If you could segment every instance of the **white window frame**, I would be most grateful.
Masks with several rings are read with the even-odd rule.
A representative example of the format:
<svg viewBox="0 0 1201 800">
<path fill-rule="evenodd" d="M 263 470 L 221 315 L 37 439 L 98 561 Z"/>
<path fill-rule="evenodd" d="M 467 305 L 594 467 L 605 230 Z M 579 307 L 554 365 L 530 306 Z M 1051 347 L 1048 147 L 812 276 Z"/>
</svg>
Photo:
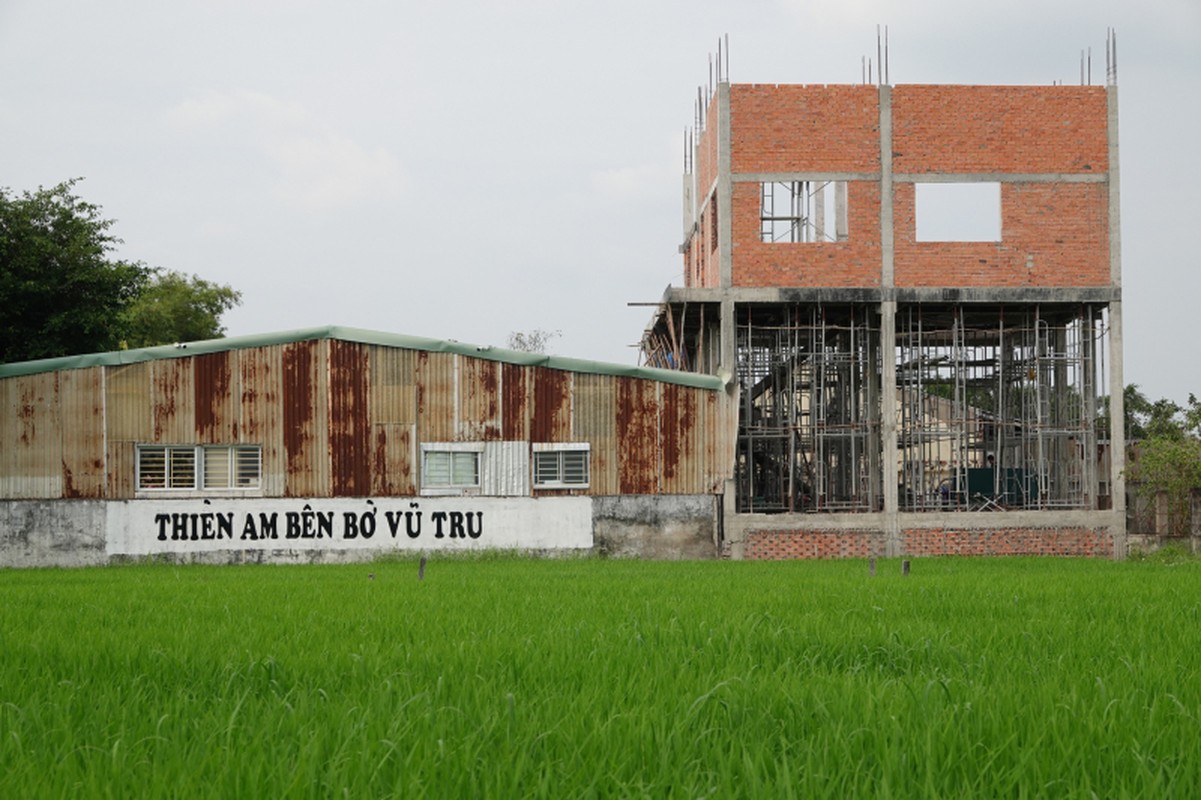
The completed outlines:
<svg viewBox="0 0 1201 800">
<path fill-rule="evenodd" d="M 456 443 L 422 443 L 421 448 L 421 471 L 420 478 L 422 495 L 479 495 L 483 482 L 482 472 L 484 461 L 482 456 L 484 449 L 484 443 L 466 442 Z M 440 480 L 432 480 L 431 471 L 428 466 L 431 454 L 450 454 L 450 473 L 445 483 Z M 471 481 L 456 479 L 456 461 L 474 460 L 474 475 Z"/>
<path fill-rule="evenodd" d="M 591 481 L 590 443 L 533 443 L 531 463 L 532 480 L 531 485 L 536 489 L 588 489 Z M 568 458 L 579 458 L 573 454 L 583 454 L 583 480 L 569 480 L 568 467 Z M 545 473 L 553 455 L 555 464 L 550 470 L 554 473 L 554 478 L 549 480 L 545 479 Z"/>
<path fill-rule="evenodd" d="M 260 492 L 262 487 L 262 447 L 257 444 L 137 444 L 135 450 L 135 488 L 138 493 L 206 493 L 229 492 L 238 494 Z"/>
</svg>

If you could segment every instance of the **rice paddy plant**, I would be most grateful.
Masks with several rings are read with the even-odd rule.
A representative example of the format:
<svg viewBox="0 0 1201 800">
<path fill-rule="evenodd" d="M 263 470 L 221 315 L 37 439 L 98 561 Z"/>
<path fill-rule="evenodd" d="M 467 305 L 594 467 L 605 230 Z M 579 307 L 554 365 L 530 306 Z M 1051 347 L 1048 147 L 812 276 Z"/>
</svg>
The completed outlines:
<svg viewBox="0 0 1201 800">
<path fill-rule="evenodd" d="M 891 561 L 870 579 L 864 562 L 687 562 L 502 559 L 432 559 L 421 582 L 412 560 L 349 566 L 129 566 L 100 569 L 7 571 L 0 576 L 0 792 L 5 797 L 359 797 L 664 797 L 1197 796 L 1201 789 L 1200 565 L 1035 559 L 917 561 L 909 578 Z"/>
</svg>

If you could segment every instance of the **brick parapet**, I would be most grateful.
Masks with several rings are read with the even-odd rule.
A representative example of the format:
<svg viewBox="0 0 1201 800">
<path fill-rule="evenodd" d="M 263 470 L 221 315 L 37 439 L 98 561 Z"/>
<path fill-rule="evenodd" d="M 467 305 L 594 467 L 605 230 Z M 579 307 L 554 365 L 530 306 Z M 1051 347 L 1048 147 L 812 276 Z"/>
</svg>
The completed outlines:
<svg viewBox="0 0 1201 800">
<path fill-rule="evenodd" d="M 885 552 L 885 538 L 883 532 L 876 530 L 755 530 L 747 533 L 743 555 L 748 560 L 816 559 L 881 557 Z"/>
<path fill-rule="evenodd" d="M 906 528 L 901 533 L 902 555 L 911 556 L 1065 556 L 1109 558 L 1114 556 L 1114 542 L 1109 530 L 1104 528 L 1063 527 L 1023 528 L 1011 527 L 994 529 Z M 885 555 L 885 532 L 868 529 L 755 529 L 746 532 L 743 557 L 749 560 L 822 559 L 881 557 Z"/>
<path fill-rule="evenodd" d="M 906 529 L 902 531 L 904 553 L 915 556 L 962 555 L 993 556 L 1015 556 L 1019 555 L 1113 557 L 1114 553 L 1113 537 L 1108 529 L 1070 527 L 1066 528 L 1013 528 L 957 530 L 941 528 Z"/>
</svg>

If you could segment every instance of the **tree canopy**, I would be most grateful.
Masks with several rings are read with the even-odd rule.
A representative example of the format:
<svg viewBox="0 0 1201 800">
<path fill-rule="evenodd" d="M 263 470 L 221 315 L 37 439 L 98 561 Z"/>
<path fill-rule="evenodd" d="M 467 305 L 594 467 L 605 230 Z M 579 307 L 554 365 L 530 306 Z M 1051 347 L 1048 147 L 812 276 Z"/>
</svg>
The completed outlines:
<svg viewBox="0 0 1201 800">
<path fill-rule="evenodd" d="M 122 340 L 122 314 L 140 291 L 148 273 L 143 265 L 112 258 L 111 253 L 118 241 L 109 231 L 114 222 L 102 218 L 100 208 L 73 195 L 74 180 L 53 187 L 16 195 L 6 188 L 0 188 L 0 308 L 0 361 L 26 360 L 117 348 Z"/>
<path fill-rule="evenodd" d="M 551 343 L 562 335 L 562 331 L 549 331 L 541 329 L 535 329 L 528 331 L 518 331 L 510 332 L 507 343 L 508 349 L 539 354 L 547 354 Z"/>
<path fill-rule="evenodd" d="M 153 270 L 141 291 L 125 310 L 128 347 L 141 347 L 167 343 L 192 341 L 223 337 L 225 330 L 219 321 L 222 315 L 240 302 L 241 294 L 231 288 L 178 272 Z"/>
<path fill-rule="evenodd" d="M 1128 475 L 1136 483 L 1138 492 L 1146 501 L 1162 495 L 1166 500 L 1169 527 L 1178 533 L 1187 532 L 1192 491 L 1201 487 L 1201 403 L 1195 395 L 1190 393 L 1186 407 L 1165 398 L 1152 402 L 1132 383 L 1125 388 L 1126 425 L 1128 438 L 1133 442 L 1128 461 Z"/>
<path fill-rule="evenodd" d="M 115 221 L 105 218 L 100 207 L 75 195 L 76 178 L 52 187 L 18 193 L 0 186 L 0 308 L 0 363 L 45 358 L 221 336 L 220 315 L 240 301 L 240 295 L 229 287 L 115 257 L 114 250 L 121 241 L 110 232 Z"/>
</svg>

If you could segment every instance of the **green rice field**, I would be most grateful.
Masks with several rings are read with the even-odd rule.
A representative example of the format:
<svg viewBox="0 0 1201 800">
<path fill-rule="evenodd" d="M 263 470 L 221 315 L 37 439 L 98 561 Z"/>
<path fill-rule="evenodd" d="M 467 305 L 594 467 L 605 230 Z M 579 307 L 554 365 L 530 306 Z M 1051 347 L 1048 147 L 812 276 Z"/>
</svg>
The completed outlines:
<svg viewBox="0 0 1201 800">
<path fill-rule="evenodd" d="M 882 561 L 870 578 L 867 562 L 639 562 L 613 559 L 433 558 L 419 582 L 416 560 L 342 566 L 184 566 L 149 564 L 92 569 L 0 571 L 0 797 L 446 798 L 787 797 L 1201 797 L 1201 562 L 1164 559 L 1135 562 L 1035 559 L 923 559 L 903 578 L 899 561 Z"/>
</svg>

